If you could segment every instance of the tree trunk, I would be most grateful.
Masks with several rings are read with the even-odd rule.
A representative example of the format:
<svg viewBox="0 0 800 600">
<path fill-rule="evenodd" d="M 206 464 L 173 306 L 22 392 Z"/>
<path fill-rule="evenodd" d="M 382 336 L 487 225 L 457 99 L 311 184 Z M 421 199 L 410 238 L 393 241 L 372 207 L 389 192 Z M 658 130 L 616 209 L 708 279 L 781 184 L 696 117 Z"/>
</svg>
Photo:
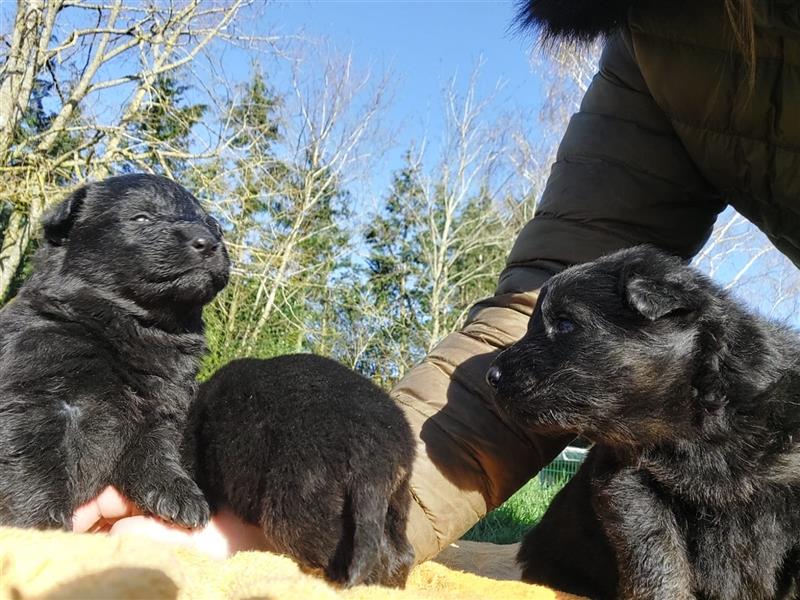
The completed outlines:
<svg viewBox="0 0 800 600">
<path fill-rule="evenodd" d="M 0 157 L 4 158 L 11 144 L 16 127 L 29 102 L 38 64 L 37 55 L 44 17 L 44 0 L 18 0 L 15 22 L 7 61 L 0 74 Z"/>
<path fill-rule="evenodd" d="M 5 302 L 10 289 L 13 278 L 21 262 L 31 237 L 30 224 L 27 216 L 18 211 L 14 211 L 11 215 L 5 231 L 0 256 L 0 303 Z"/>
</svg>

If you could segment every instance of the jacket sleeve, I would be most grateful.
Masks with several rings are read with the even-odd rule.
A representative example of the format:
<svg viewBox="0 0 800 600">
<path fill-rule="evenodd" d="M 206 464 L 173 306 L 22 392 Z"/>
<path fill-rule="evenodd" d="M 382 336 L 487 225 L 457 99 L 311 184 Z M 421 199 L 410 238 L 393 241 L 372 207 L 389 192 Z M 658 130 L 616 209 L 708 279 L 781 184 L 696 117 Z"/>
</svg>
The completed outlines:
<svg viewBox="0 0 800 600">
<path fill-rule="evenodd" d="M 651 98 L 637 65 L 627 32 L 611 36 L 601 57 L 599 71 L 586 93 L 578 113 L 571 118 L 535 216 L 523 229 L 513 247 L 494 297 L 475 304 L 463 329 L 445 337 L 422 363 L 409 371 L 392 392 L 405 411 L 418 438 L 418 456 L 412 477 L 413 500 L 408 532 L 419 562 L 432 557 L 525 483 L 562 449 L 572 436 L 553 438 L 527 434 L 495 412 L 484 374 L 496 353 L 524 335 L 539 287 L 549 276 L 568 265 L 592 260 L 604 254 L 641 243 L 651 243 L 689 259 L 703 246 L 723 205 L 691 161 L 666 116 Z"/>
</svg>

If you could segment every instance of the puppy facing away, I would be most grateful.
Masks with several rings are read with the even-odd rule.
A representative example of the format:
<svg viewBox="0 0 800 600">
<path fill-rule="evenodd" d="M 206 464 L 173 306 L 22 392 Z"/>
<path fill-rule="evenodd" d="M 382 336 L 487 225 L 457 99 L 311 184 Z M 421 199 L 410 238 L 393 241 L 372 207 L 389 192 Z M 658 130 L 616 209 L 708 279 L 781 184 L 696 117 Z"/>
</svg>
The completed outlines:
<svg viewBox="0 0 800 600">
<path fill-rule="evenodd" d="M 219 226 L 184 188 L 164 178 L 133 173 L 82 186 L 43 218 L 44 242 L 36 257 L 35 271 L 14 300 L 0 311 L 0 525 L 70 529 L 73 509 L 96 496 L 106 486 L 113 485 L 147 512 L 184 526 L 200 526 L 208 520 L 209 508 L 202 494 L 181 463 L 179 448 L 204 342 L 201 309 L 226 284 L 229 265 Z"/>
<path fill-rule="evenodd" d="M 595 598 L 726 599 L 800 598 L 800 340 L 795 332 L 749 314 L 714 283 L 677 259 L 647 247 L 637 247 L 565 270 L 551 279 L 541 293 L 525 337 L 500 354 L 486 375 L 501 410 L 534 433 L 574 431 L 597 443 L 576 477 L 562 490 L 540 524 L 526 536 L 519 554 L 524 579 Z"/>
<path fill-rule="evenodd" d="M 415 555 L 405 533 L 411 498 L 409 482 L 414 454 L 413 436 L 402 412 L 388 395 L 369 380 L 328 358 L 300 353 L 266 360 L 242 359 L 227 364 L 201 386 L 190 416 L 199 483 L 214 510 L 225 504 L 244 521 L 261 526 L 271 551 L 287 554 L 308 570 L 322 571 L 328 580 L 346 586 L 362 583 L 403 587 Z"/>
</svg>

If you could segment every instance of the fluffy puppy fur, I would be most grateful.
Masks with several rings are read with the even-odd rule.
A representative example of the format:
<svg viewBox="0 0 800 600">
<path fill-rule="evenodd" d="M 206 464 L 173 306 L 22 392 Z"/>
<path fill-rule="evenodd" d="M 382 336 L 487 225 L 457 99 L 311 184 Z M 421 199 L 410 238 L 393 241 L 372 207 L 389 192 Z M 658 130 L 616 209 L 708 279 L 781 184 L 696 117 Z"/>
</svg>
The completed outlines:
<svg viewBox="0 0 800 600">
<path fill-rule="evenodd" d="M 308 570 L 321 570 L 329 580 L 347 586 L 363 583 L 403 587 L 415 555 L 404 533 L 411 499 L 409 480 L 415 450 L 411 431 L 400 409 L 387 394 L 365 378 L 330 359 L 308 354 L 282 356 L 268 360 L 244 359 L 231 362 L 202 385 L 190 415 L 199 482 L 214 510 L 225 504 L 243 520 L 261 526 L 272 551 L 290 555 Z"/>
<path fill-rule="evenodd" d="M 546 43 L 562 40 L 575 43 L 589 43 L 601 36 L 607 36 L 626 24 L 629 9 L 635 4 L 653 0 L 522 0 L 518 5 L 518 11 L 515 23 L 520 30 L 534 29 Z"/>
<path fill-rule="evenodd" d="M 751 315 L 709 279 L 678 260 L 648 247 L 639 247 L 568 269 L 550 280 L 540 296 L 525 337 L 498 357 L 486 376 L 496 389 L 497 404 L 515 421 L 533 432 L 572 431 L 597 442 L 576 478 L 561 492 L 540 525 L 526 536 L 519 555 L 525 579 L 597 598 L 744 599 L 798 598 L 800 591 L 800 340 L 795 332 Z"/>
<path fill-rule="evenodd" d="M 70 529 L 73 509 L 97 495 L 106 485 L 114 485 L 147 512 L 184 526 L 201 526 L 209 517 L 208 504 L 180 462 L 179 446 L 200 357 L 205 348 L 201 310 L 227 282 L 229 264 L 218 224 L 204 212 L 195 198 L 182 187 L 162 177 L 135 174 L 115 177 L 79 188 L 43 218 L 44 242 L 36 257 L 35 271 L 14 300 L 0 312 L 0 524 L 25 527 Z"/>
</svg>

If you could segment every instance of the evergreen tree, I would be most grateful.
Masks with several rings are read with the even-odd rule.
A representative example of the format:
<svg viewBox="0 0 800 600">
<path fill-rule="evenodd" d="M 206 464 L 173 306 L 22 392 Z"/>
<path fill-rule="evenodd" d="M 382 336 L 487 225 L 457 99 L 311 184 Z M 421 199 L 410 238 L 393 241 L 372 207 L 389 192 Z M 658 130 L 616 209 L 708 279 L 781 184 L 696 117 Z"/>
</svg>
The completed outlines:
<svg viewBox="0 0 800 600">
<path fill-rule="evenodd" d="M 128 127 L 137 145 L 145 148 L 143 163 L 154 171 L 180 180 L 187 169 L 186 158 L 189 154 L 192 130 L 208 111 L 207 105 L 199 103 L 190 103 L 186 97 L 191 88 L 178 80 L 178 73 L 173 73 L 157 76 L 150 91 L 148 101 L 144 103 L 137 115 L 132 119 Z M 128 171 L 141 170 L 142 164 L 126 164 L 123 168 Z"/>
<path fill-rule="evenodd" d="M 440 338 L 454 330 L 463 322 L 468 308 L 477 301 L 492 294 L 514 236 L 486 186 L 457 203 L 444 178 L 426 183 L 419 166 L 407 152 L 405 164 L 394 176 L 392 187 L 381 210 L 367 231 L 365 240 L 369 248 L 366 278 L 370 301 L 382 318 L 369 346 L 362 354 L 358 368 L 388 386 L 410 366 L 425 356 Z"/>
<path fill-rule="evenodd" d="M 251 80 L 241 89 L 241 98 L 231 110 L 234 154 L 228 174 L 229 190 L 236 201 L 226 208 L 226 237 L 235 268 L 229 286 L 207 311 L 211 354 L 206 371 L 237 356 L 268 356 L 302 350 L 326 353 L 334 345 L 329 338 L 338 334 L 330 296 L 336 273 L 347 269 L 345 259 L 349 237 L 342 224 L 347 216 L 348 195 L 323 160 L 322 153 L 307 149 L 294 159 L 287 158 L 278 113 L 282 101 L 271 90 L 262 73 L 255 68 Z"/>
<path fill-rule="evenodd" d="M 239 100 L 230 108 L 229 123 L 233 155 L 226 160 L 222 158 L 214 162 L 213 168 L 224 182 L 222 190 L 216 190 L 220 198 L 229 195 L 236 200 L 230 203 L 217 202 L 217 211 L 222 217 L 228 251 L 234 266 L 228 286 L 205 311 L 205 316 L 210 353 L 203 366 L 200 377 L 205 377 L 233 358 L 245 355 L 269 356 L 290 350 L 291 343 L 286 343 L 293 333 L 288 326 L 269 331 L 253 333 L 252 348 L 246 348 L 251 325 L 258 321 L 257 305 L 263 295 L 261 281 L 258 276 L 263 257 L 260 251 L 264 213 L 269 211 L 274 182 L 283 176 L 285 168 L 275 156 L 275 145 L 280 137 L 277 110 L 281 101 L 269 87 L 261 71 L 255 67 L 250 80 L 239 88 Z"/>
<path fill-rule="evenodd" d="M 412 362 L 424 355 L 423 342 L 420 335 L 428 309 L 426 292 L 430 285 L 423 252 L 424 236 L 423 218 L 427 211 L 424 191 L 420 182 L 420 169 L 412 160 L 411 153 L 407 151 L 404 165 L 393 177 L 391 190 L 380 213 L 373 220 L 365 235 L 365 240 L 369 249 L 367 260 L 367 280 L 370 297 L 380 315 L 378 332 L 358 365 L 361 370 L 386 386 L 401 374 L 408 362 Z"/>
</svg>

